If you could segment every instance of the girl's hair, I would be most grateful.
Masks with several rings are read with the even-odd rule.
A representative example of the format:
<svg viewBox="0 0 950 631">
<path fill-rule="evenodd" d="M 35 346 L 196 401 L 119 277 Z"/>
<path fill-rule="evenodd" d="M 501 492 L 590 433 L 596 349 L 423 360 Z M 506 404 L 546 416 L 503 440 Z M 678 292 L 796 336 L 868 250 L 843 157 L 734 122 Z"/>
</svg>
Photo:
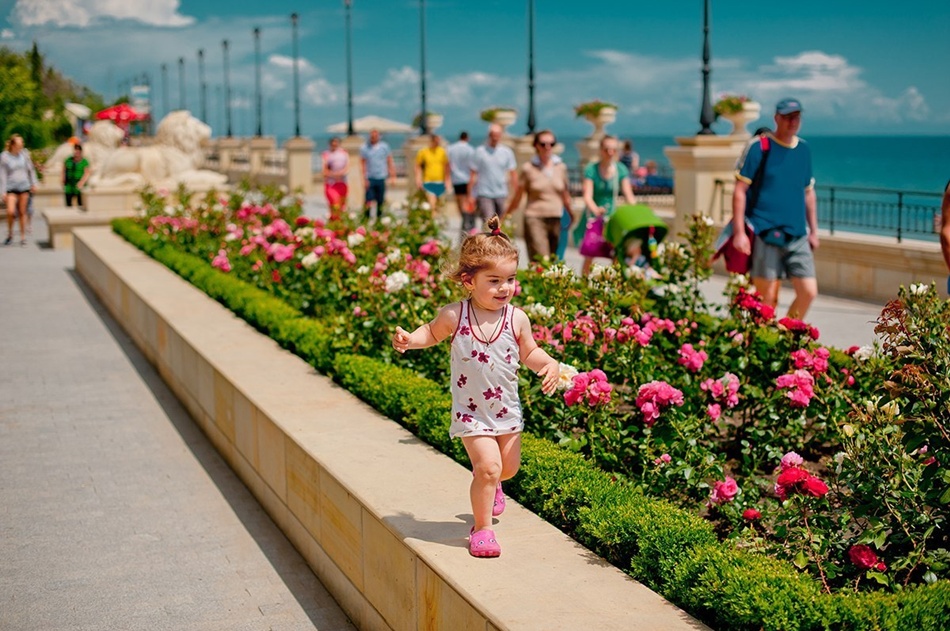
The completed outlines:
<svg viewBox="0 0 950 631">
<path fill-rule="evenodd" d="M 519 253 L 517 248 L 506 234 L 500 230 L 500 219 L 496 214 L 485 223 L 486 231 L 467 236 L 460 247 L 456 260 L 447 261 L 443 272 L 453 280 L 460 283 L 465 279 L 470 279 L 478 272 L 500 261 L 518 261 Z"/>
<path fill-rule="evenodd" d="M 18 139 L 22 141 L 22 137 L 20 134 L 14 133 L 9 138 L 6 144 L 6 150 L 8 151 L 12 150 L 14 144 Z"/>
</svg>

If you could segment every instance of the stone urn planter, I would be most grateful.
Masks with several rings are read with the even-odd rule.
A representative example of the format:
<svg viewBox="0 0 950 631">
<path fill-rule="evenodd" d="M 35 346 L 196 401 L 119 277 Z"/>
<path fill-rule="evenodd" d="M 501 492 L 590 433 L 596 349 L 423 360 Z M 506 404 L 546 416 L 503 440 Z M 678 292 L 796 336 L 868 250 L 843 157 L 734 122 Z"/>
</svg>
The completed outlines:
<svg viewBox="0 0 950 631">
<path fill-rule="evenodd" d="M 484 121 L 500 125 L 503 129 L 503 133 L 507 133 L 507 128 L 514 124 L 517 119 L 517 114 L 516 109 L 500 107 L 486 109 L 481 112 L 481 117 Z"/>
<path fill-rule="evenodd" d="M 577 117 L 583 117 L 594 126 L 594 131 L 589 138 L 598 139 L 605 135 L 605 126 L 616 121 L 617 107 L 613 104 L 598 100 L 578 104 L 574 109 Z"/>
<path fill-rule="evenodd" d="M 443 115 L 436 113 L 428 112 L 425 117 L 426 131 L 430 133 L 434 132 L 443 125 L 444 119 Z M 413 127 L 420 128 L 421 115 L 416 115 L 412 122 Z"/>
<path fill-rule="evenodd" d="M 740 111 L 731 113 L 724 113 L 719 116 L 732 124 L 732 129 L 729 135 L 744 137 L 749 137 L 751 134 L 746 127 L 750 123 L 759 119 L 761 112 L 761 105 L 753 101 L 746 101 Z"/>
</svg>

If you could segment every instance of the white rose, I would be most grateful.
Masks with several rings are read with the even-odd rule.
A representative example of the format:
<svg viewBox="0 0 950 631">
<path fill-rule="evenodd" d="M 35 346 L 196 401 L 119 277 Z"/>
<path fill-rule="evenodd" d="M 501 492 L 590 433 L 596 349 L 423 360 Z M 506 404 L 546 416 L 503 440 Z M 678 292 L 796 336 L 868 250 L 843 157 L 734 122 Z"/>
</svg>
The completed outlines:
<svg viewBox="0 0 950 631">
<path fill-rule="evenodd" d="M 362 234 L 355 232 L 348 235 L 347 239 L 348 247 L 353 248 L 364 242 L 365 236 Z"/>
<path fill-rule="evenodd" d="M 856 360 L 865 361 L 874 355 L 874 346 L 865 345 L 856 350 L 853 356 Z"/>
<path fill-rule="evenodd" d="M 369 273 L 370 269 L 367 265 L 363 265 L 358 268 L 357 267 L 356 273 L 360 275 L 365 275 Z"/>
<path fill-rule="evenodd" d="M 930 289 L 930 285 L 921 283 L 917 284 L 911 284 L 910 289 L 911 294 L 917 295 L 921 295 L 925 293 Z"/>
<path fill-rule="evenodd" d="M 580 373 L 575 367 L 564 363 L 559 363 L 559 374 L 557 388 L 560 390 L 567 390 L 573 388 L 573 377 Z"/>
<path fill-rule="evenodd" d="M 309 268 L 315 265 L 318 261 L 318 257 L 315 252 L 310 252 L 301 259 L 301 263 L 305 268 Z"/>
<path fill-rule="evenodd" d="M 393 293 L 399 291 L 409 284 L 410 278 L 406 272 L 402 271 L 398 271 L 386 277 L 385 286 L 385 291 L 388 293 Z"/>
</svg>

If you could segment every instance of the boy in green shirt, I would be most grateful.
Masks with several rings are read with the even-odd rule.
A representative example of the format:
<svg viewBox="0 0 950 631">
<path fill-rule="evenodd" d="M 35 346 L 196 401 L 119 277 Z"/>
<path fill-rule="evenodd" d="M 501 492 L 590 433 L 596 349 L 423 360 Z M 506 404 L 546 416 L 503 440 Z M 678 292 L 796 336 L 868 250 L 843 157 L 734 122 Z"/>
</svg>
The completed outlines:
<svg viewBox="0 0 950 631">
<path fill-rule="evenodd" d="M 83 205 L 81 189 L 91 174 L 92 170 L 88 161 L 82 156 L 82 146 L 77 143 L 74 147 L 73 155 L 66 159 L 63 174 L 63 182 L 66 206 L 71 208 L 74 197 L 79 207 L 84 209 Z"/>
</svg>

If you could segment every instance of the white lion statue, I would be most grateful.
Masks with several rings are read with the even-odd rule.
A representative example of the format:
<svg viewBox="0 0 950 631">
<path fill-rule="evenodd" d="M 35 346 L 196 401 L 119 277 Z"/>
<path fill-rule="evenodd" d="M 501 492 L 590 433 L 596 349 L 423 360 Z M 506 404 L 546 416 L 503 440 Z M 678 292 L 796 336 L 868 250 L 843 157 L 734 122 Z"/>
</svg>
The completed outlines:
<svg viewBox="0 0 950 631">
<path fill-rule="evenodd" d="M 120 147 L 109 155 L 89 180 L 90 188 L 137 186 L 148 184 L 160 188 L 172 189 L 181 184 L 192 190 L 204 190 L 223 186 L 228 178 L 224 175 L 213 171 L 201 169 L 204 159 L 202 144 L 212 136 L 210 127 L 194 117 L 188 111 L 180 110 L 169 113 L 159 124 L 153 144 L 139 147 Z"/>
<path fill-rule="evenodd" d="M 83 144 L 83 154 L 95 174 L 107 159 L 120 145 L 124 135 L 123 131 L 110 121 L 97 121 L 91 127 L 86 140 Z M 65 160 L 73 154 L 73 143 L 67 142 L 60 145 L 46 161 L 44 168 L 44 181 L 54 183 L 58 187 L 61 181 Z"/>
</svg>

